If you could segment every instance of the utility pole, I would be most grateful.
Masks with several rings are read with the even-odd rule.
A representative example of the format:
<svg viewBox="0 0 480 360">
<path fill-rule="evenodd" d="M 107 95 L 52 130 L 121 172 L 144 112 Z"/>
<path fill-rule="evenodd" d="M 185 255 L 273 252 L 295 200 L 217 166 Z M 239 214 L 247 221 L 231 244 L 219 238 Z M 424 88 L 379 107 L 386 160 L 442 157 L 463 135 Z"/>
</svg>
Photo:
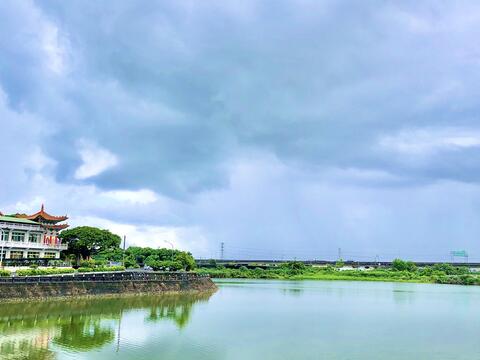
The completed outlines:
<svg viewBox="0 0 480 360">
<path fill-rule="evenodd" d="M 224 242 L 221 242 L 220 247 L 220 259 L 223 260 L 224 258 Z"/>
</svg>

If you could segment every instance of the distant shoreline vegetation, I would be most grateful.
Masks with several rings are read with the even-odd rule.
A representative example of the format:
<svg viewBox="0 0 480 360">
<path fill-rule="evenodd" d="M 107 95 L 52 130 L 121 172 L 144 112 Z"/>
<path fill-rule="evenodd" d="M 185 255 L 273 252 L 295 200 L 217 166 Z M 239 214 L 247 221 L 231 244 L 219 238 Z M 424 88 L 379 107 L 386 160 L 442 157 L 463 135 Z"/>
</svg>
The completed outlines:
<svg viewBox="0 0 480 360">
<path fill-rule="evenodd" d="M 464 285 L 480 285 L 480 274 L 471 272 L 469 268 L 464 266 L 460 267 L 456 267 L 449 264 L 437 264 L 420 268 L 412 262 L 397 259 L 392 262 L 392 267 L 362 270 L 358 269 L 343 269 L 343 262 L 339 262 L 334 266 L 331 265 L 322 267 L 309 265 L 296 261 L 286 263 L 265 269 L 261 268 L 250 269 L 246 267 L 234 268 L 226 268 L 222 266 L 217 266 L 212 262 L 211 267 L 207 268 L 200 268 L 195 271 L 201 273 L 208 274 L 213 278 L 236 278 L 259 279 L 304 280 L 340 280 L 363 281 L 404 282 L 449 284 Z"/>
</svg>

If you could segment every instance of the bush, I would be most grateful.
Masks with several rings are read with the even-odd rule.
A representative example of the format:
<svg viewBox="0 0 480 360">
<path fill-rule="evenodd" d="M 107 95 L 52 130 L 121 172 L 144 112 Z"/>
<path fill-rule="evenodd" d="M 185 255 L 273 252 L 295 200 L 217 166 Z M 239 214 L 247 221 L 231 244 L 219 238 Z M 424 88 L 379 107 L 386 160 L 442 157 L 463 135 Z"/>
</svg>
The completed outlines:
<svg viewBox="0 0 480 360">
<path fill-rule="evenodd" d="M 133 256 L 129 256 L 125 258 L 125 267 L 128 268 L 139 268 L 140 266 L 137 262 L 135 258 Z"/>
<path fill-rule="evenodd" d="M 69 268 L 64 268 L 46 269 L 42 269 L 38 268 L 36 269 L 27 269 L 17 270 L 16 273 L 17 276 L 30 276 L 47 275 L 51 275 L 64 274 L 73 273 L 75 269 Z"/>
<path fill-rule="evenodd" d="M 83 268 L 94 268 L 96 266 L 95 261 L 96 260 L 84 260 L 80 261 L 80 267 Z"/>
<path fill-rule="evenodd" d="M 181 264 L 180 269 L 189 270 L 194 269 L 196 266 L 194 258 L 190 253 L 172 249 L 166 249 L 164 248 L 160 249 L 133 247 L 129 247 L 125 253 L 127 257 L 135 261 L 140 266 L 146 265 L 155 269 L 156 268 L 164 267 L 165 263 L 163 262 L 175 262 L 175 268 L 177 268 L 177 263 Z M 133 267 L 133 264 L 129 261 L 128 267 Z"/>
<path fill-rule="evenodd" d="M 415 272 L 417 268 L 415 264 L 414 263 L 410 261 L 406 261 L 399 259 L 394 259 L 392 263 L 392 268 L 397 271 L 402 271 Z"/>
<path fill-rule="evenodd" d="M 120 271 L 125 271 L 125 267 L 123 266 L 103 266 L 105 267 L 100 267 L 95 270 L 98 271 L 107 272 Z"/>
<path fill-rule="evenodd" d="M 101 266 L 96 268 L 88 267 L 82 267 L 78 269 L 78 272 L 82 273 L 91 272 L 106 272 L 121 271 L 125 271 L 125 267 L 123 266 L 108 266 L 110 267 L 105 266 Z"/>
<path fill-rule="evenodd" d="M 1 270 L 0 268 L 0 277 L 4 277 L 12 275 L 11 274 L 11 272 L 7 270 Z"/>
<path fill-rule="evenodd" d="M 153 270 L 158 271 L 177 271 L 182 270 L 184 269 L 182 263 L 178 261 L 153 261 L 146 265 L 151 266 Z"/>
<path fill-rule="evenodd" d="M 433 271 L 440 272 L 446 275 L 465 275 L 470 273 L 470 271 L 468 267 L 455 267 L 450 264 L 446 264 L 445 263 L 441 264 L 436 264 L 432 267 Z"/>
<path fill-rule="evenodd" d="M 303 271 L 304 271 L 306 267 L 304 263 L 299 261 L 290 261 L 292 262 L 288 262 L 281 265 L 281 268 L 288 271 L 290 274 L 294 275 L 299 274 Z"/>
</svg>

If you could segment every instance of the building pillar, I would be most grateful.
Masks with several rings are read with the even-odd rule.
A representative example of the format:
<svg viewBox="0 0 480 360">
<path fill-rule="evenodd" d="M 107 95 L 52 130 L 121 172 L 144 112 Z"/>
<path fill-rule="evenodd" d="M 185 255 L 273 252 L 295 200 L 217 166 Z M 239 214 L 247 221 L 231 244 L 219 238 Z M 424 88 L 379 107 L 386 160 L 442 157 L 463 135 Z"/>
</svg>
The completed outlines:
<svg viewBox="0 0 480 360">
<path fill-rule="evenodd" d="M 12 236 L 13 230 L 9 230 L 8 237 L 8 242 L 11 242 L 12 240 Z"/>
<path fill-rule="evenodd" d="M 30 231 L 29 230 L 27 231 L 26 232 L 24 236 L 24 242 L 27 243 L 29 242 L 29 235 Z"/>
<path fill-rule="evenodd" d="M 10 249 L 5 249 L 5 259 L 10 259 Z"/>
<path fill-rule="evenodd" d="M 60 251 L 58 251 L 57 253 L 56 251 L 55 258 L 56 259 L 60 259 Z"/>
<path fill-rule="evenodd" d="M 28 250 L 23 250 L 23 258 L 28 258 Z"/>
<path fill-rule="evenodd" d="M 40 250 L 39 258 L 40 256 L 40 258 L 44 258 L 45 256 L 45 251 L 44 250 Z"/>
</svg>

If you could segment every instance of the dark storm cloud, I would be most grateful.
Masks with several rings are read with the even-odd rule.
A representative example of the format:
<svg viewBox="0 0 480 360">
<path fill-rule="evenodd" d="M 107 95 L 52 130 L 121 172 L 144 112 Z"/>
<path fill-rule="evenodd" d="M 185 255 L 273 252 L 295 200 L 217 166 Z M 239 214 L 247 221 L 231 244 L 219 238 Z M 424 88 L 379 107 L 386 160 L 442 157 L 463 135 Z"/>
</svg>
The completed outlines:
<svg viewBox="0 0 480 360">
<path fill-rule="evenodd" d="M 3 155 L 0 176 L 0 211 L 35 211 L 44 200 L 52 212 L 68 212 L 74 225 L 102 226 L 129 237 L 138 245 L 165 246 L 164 238 L 201 256 L 214 256 L 220 242 L 227 243 L 227 253 L 237 256 L 284 254 L 301 257 L 336 257 L 338 246 L 355 257 L 428 255 L 424 259 L 443 259 L 453 248 L 466 249 L 478 258 L 480 195 L 480 136 L 479 111 L 480 5 L 474 2 L 402 1 L 125 1 L 7 1 L 0 1 L 0 131 Z"/>
<path fill-rule="evenodd" d="M 56 132 L 41 146 L 58 162 L 57 175 L 61 181 L 91 183 L 106 189 L 147 187 L 171 196 L 180 196 L 226 185 L 225 166 L 243 149 L 253 148 L 273 153 L 286 162 L 313 169 L 337 167 L 381 171 L 408 178 L 408 183 L 447 179 L 478 182 L 479 144 L 445 149 L 439 146 L 423 163 L 416 160 L 417 154 L 402 154 L 391 141 L 392 149 L 378 146 L 384 137 L 394 138 L 404 130 L 428 128 L 458 128 L 468 132 L 478 127 L 479 46 L 475 40 L 480 34 L 478 5 L 474 3 L 448 4 L 433 2 L 379 2 L 323 1 L 210 2 L 128 1 L 117 2 L 41 1 L 22 6 L 4 5 L 2 11 L 10 21 L 2 25 L 4 33 L 17 33 L 14 37 L 4 36 L 1 82 L 12 105 L 39 112 Z M 83 179 L 75 179 L 75 171 L 82 163 L 78 147 L 78 139 L 85 139 L 106 149 L 119 158 L 118 164 L 96 175 Z M 46 38 L 35 33 L 42 19 L 57 30 L 56 42 L 62 53 L 56 55 L 65 63 L 58 76 L 51 75 L 37 46 Z M 24 21 L 29 31 L 13 31 L 18 21 Z"/>
</svg>

